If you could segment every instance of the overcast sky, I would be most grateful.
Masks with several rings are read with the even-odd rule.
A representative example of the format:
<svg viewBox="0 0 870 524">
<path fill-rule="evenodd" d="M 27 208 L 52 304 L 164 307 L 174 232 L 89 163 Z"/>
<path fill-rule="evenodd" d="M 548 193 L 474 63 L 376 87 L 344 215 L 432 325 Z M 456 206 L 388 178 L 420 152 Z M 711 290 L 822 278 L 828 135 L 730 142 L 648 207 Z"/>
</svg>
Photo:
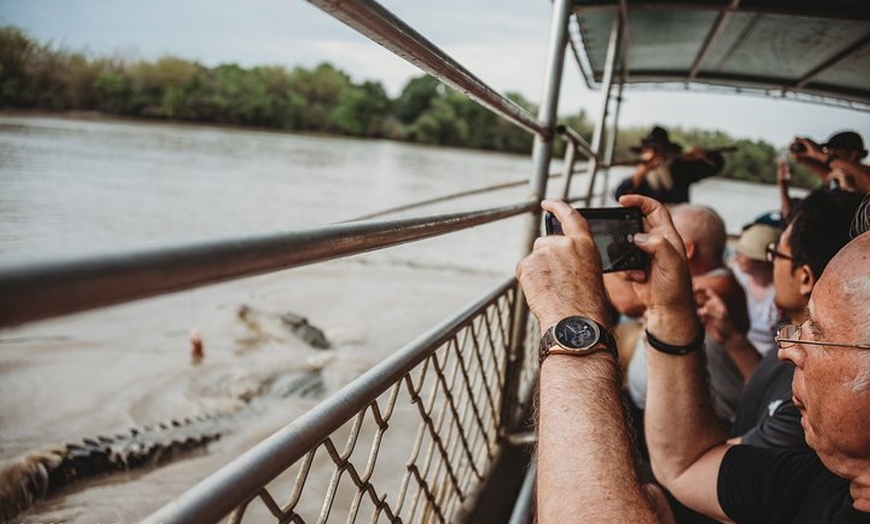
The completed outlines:
<svg viewBox="0 0 870 524">
<path fill-rule="evenodd" d="M 393 97 L 410 78 L 423 73 L 302 0 L 0 0 L 0 23 L 17 25 L 41 42 L 51 41 L 72 50 L 83 50 L 99 56 L 110 55 L 148 59 L 170 54 L 212 65 L 231 61 L 244 66 L 262 65 L 313 66 L 326 60 L 349 74 L 357 82 L 368 79 L 382 82 Z M 381 0 L 381 4 L 417 28 L 425 36 L 499 92 L 518 91 L 531 101 L 540 102 L 549 29 L 551 1 L 545 0 Z M 870 139 L 870 114 L 805 103 L 733 95 L 644 92 L 627 90 L 620 121 L 621 125 L 661 125 L 721 129 L 733 135 L 765 139 L 779 146 L 788 143 L 796 133 L 822 140 L 839 129 L 852 128 Z M 584 108 L 592 115 L 600 113 L 601 93 L 586 89 L 571 59 L 566 66 L 560 115 Z"/>
</svg>

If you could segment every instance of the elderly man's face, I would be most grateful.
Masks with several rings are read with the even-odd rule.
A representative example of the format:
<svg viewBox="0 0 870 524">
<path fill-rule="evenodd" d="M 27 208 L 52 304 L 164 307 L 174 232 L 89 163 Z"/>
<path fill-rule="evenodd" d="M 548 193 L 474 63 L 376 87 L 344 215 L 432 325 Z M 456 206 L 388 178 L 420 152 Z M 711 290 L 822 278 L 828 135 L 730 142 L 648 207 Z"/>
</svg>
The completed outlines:
<svg viewBox="0 0 870 524">
<path fill-rule="evenodd" d="M 833 471 L 844 476 L 854 475 L 855 459 L 870 461 L 870 356 L 867 349 L 822 346 L 807 343 L 793 345 L 779 351 L 780 358 L 792 361 L 796 366 L 793 382 L 793 396 L 802 416 L 807 443 L 816 450 L 825 464 Z M 839 257 L 832 261 L 813 290 L 809 305 L 809 319 L 802 327 L 801 340 L 849 343 L 866 343 L 861 338 L 861 327 L 867 323 L 870 307 L 866 302 L 866 293 L 850 294 L 844 288 L 844 280 L 852 280 L 864 273 L 863 280 L 857 280 L 861 285 L 870 286 L 867 274 L 867 257 Z"/>
</svg>

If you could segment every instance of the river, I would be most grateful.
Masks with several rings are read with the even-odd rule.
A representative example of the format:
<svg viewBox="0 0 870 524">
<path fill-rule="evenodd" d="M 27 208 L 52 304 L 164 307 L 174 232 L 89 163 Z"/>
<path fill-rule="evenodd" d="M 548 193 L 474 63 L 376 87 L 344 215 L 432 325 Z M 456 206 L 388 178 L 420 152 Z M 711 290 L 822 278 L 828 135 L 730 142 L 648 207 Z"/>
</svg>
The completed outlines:
<svg viewBox="0 0 870 524">
<path fill-rule="evenodd" d="M 457 234 L 357 256 L 0 331 L 0 460 L 8 460 L 33 449 L 196 415 L 237 412 L 277 378 L 299 370 L 322 369 L 326 392 L 335 390 L 441 320 L 511 276 L 520 254 L 522 218 L 515 218 Z M 0 261 L 10 264 L 178 244 L 191 241 L 289 230 L 345 220 L 406 203 L 525 178 L 533 166 L 528 157 L 421 146 L 387 141 L 320 137 L 220 127 L 63 118 L 1 116 L 0 131 Z M 209 446 L 209 453 L 153 470 L 102 478 L 73 486 L 19 517 L 22 522 L 130 522 L 141 518 L 314 405 L 318 398 L 289 398 L 256 404 L 237 418 L 228 436 Z M 694 186 L 692 200 L 719 208 L 730 231 L 777 205 L 776 188 L 709 179 Z M 315 350 L 268 322 L 257 335 L 236 316 L 244 304 L 270 318 L 289 311 L 304 316 L 324 331 L 334 347 L 328 351 Z M 521 187 L 426 208 L 420 214 L 505 205 L 522 201 L 528 189 Z M 188 333 L 194 326 L 203 334 L 205 358 L 199 366 L 190 364 Z"/>
</svg>

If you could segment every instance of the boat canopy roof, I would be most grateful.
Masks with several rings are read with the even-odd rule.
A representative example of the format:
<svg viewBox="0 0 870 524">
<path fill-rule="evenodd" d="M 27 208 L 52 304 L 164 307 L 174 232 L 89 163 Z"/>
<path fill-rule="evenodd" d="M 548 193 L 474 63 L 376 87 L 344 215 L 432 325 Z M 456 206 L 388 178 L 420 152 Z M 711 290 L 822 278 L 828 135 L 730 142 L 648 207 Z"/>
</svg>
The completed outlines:
<svg viewBox="0 0 870 524">
<path fill-rule="evenodd" d="M 865 0 L 669 0 L 574 0 L 573 13 L 576 22 L 571 29 L 571 44 L 587 84 L 595 88 L 604 79 L 611 34 L 617 34 L 621 53 L 614 56 L 613 83 L 642 84 L 650 86 L 750 92 L 870 110 L 870 10 Z"/>
</svg>

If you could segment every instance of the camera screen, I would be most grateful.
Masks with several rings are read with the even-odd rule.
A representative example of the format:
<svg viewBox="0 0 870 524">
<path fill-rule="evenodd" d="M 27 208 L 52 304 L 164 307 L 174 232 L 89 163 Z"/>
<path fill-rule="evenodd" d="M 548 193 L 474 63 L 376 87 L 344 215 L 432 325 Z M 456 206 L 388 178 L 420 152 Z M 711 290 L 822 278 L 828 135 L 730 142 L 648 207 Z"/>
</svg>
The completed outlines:
<svg viewBox="0 0 870 524">
<path fill-rule="evenodd" d="M 608 219 L 589 219 L 588 222 L 600 254 L 603 268 L 606 271 L 621 267 L 629 254 L 634 252 L 636 248 L 633 243 L 633 235 L 639 231 L 639 223 L 632 220 Z"/>
<path fill-rule="evenodd" d="M 642 231 L 642 219 L 639 210 L 632 208 L 622 208 L 588 209 L 577 209 L 585 218 L 589 226 L 600 255 L 604 272 L 621 271 L 631 269 L 645 269 L 648 264 L 648 257 L 633 244 L 634 234 Z M 546 228 L 548 234 L 563 234 L 561 225 L 554 215 L 548 213 L 546 217 Z"/>
</svg>

